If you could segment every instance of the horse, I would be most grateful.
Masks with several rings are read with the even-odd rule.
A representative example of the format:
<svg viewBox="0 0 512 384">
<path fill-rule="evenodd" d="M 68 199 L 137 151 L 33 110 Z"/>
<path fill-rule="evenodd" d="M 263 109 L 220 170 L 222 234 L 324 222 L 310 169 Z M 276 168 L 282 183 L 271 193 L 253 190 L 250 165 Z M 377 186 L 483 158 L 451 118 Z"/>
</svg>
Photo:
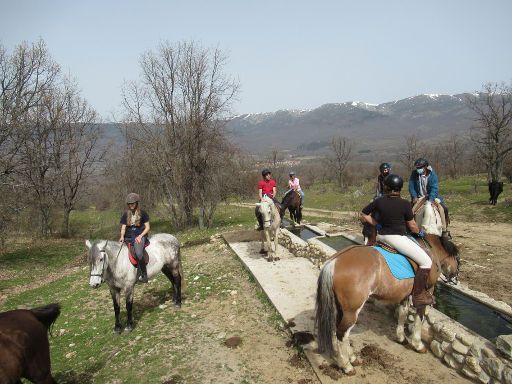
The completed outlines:
<svg viewBox="0 0 512 384">
<path fill-rule="evenodd" d="M 496 181 L 492 181 L 488 183 L 488 187 L 490 195 L 489 203 L 492 205 L 496 205 L 497 203 L 498 196 L 503 192 L 503 182 Z"/>
<path fill-rule="evenodd" d="M 324 352 L 337 363 L 340 368 L 348 375 L 356 374 L 353 366 L 361 363 L 354 353 L 349 341 L 349 336 L 366 301 L 371 297 L 389 303 L 400 304 L 398 324 L 396 331 L 398 342 L 411 344 L 417 352 L 427 352 L 421 339 L 422 311 L 417 309 L 413 330 L 409 339 L 404 332 L 404 325 L 409 307 L 409 299 L 413 286 L 414 278 L 398 280 L 394 277 L 380 253 L 372 247 L 357 245 L 343 249 L 331 257 L 322 267 L 317 284 L 315 315 L 315 325 L 318 331 L 319 353 Z M 433 258 L 433 262 L 427 285 L 432 293 L 441 271 L 449 280 L 458 275 L 459 265 L 458 248 L 447 238 L 429 234 L 424 238 L 422 246 L 430 249 Z"/>
<path fill-rule="evenodd" d="M 134 327 L 132 314 L 134 287 L 137 280 L 137 270 L 130 262 L 126 245 L 115 241 L 99 240 L 92 242 L 86 239 L 86 245 L 89 250 L 90 276 L 89 284 L 93 288 L 98 288 L 104 280 L 108 283 L 113 302 L 115 318 L 114 334 L 120 334 L 122 325 L 120 319 L 120 295 L 122 288 L 125 293 L 127 316 L 127 322 L 124 330 L 129 333 Z M 169 279 L 172 285 L 172 296 L 175 307 L 180 308 L 182 299 L 181 295 L 184 279 L 181 262 L 179 241 L 173 236 L 169 234 L 156 234 L 151 237 L 151 243 L 146 249 L 149 256 L 149 262 L 147 266 L 147 274 L 149 279 L 153 278 L 160 270 Z"/>
<path fill-rule="evenodd" d="M 265 248 L 265 242 L 266 240 L 268 256 L 267 261 L 280 260 L 277 256 L 278 250 L 278 238 L 281 222 L 280 212 L 276 207 L 273 200 L 269 197 L 265 195 L 261 200 L 261 202 L 256 204 L 257 211 L 262 215 L 263 225 L 263 229 L 261 237 L 261 248 L 260 253 L 266 253 Z M 272 248 L 272 239 L 273 237 L 275 252 Z"/>
<path fill-rule="evenodd" d="M 25 378 L 37 384 L 49 384 L 56 383 L 51 373 L 51 366 L 48 336 L 49 330 L 60 314 L 60 304 L 50 304 L 45 306 L 30 310 L 20 309 L 0 313 L 0 383 L 21 383 L 21 378 Z"/>
<path fill-rule="evenodd" d="M 287 208 L 289 211 L 293 226 L 295 223 L 299 224 L 302 219 L 301 198 L 300 194 L 298 192 L 291 190 L 283 197 L 281 204 L 281 216 L 282 218 Z"/>
</svg>

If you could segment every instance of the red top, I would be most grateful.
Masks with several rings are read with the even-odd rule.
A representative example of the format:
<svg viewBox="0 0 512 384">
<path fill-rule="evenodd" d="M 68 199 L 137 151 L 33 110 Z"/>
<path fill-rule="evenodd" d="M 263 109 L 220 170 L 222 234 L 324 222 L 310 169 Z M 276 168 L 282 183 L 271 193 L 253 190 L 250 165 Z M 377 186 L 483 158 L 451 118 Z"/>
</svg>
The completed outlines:
<svg viewBox="0 0 512 384">
<path fill-rule="evenodd" d="M 276 187 L 276 183 L 274 179 L 270 179 L 268 182 L 266 179 L 263 179 L 259 181 L 258 185 L 258 189 L 262 189 L 262 195 L 268 195 L 273 198 L 273 188 Z"/>
</svg>

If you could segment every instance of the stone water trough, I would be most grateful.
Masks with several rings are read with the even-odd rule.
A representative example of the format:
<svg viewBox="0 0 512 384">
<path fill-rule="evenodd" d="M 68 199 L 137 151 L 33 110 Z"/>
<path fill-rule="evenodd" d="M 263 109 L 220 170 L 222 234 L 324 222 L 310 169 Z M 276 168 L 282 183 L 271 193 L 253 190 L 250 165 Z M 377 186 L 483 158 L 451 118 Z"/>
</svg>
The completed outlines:
<svg viewBox="0 0 512 384">
<path fill-rule="evenodd" d="M 440 281 L 436 290 L 444 292 L 441 305 L 439 295 L 436 295 L 439 310 L 445 309 L 446 314 L 434 308 L 428 311 L 422 330 L 422 339 L 434 355 L 446 365 L 454 369 L 461 374 L 479 383 L 501 383 L 512 384 L 512 362 L 511 358 L 512 342 L 512 308 L 504 302 L 496 301 L 481 292 L 473 291 L 460 284 L 450 285 Z M 333 228 L 330 224 L 322 223 L 317 226 L 307 225 L 299 228 L 282 229 L 278 242 L 296 256 L 307 258 L 319 269 L 326 259 L 349 244 L 362 244 L 362 237 L 342 232 L 332 233 Z M 470 303 L 469 307 L 477 312 L 467 312 L 467 308 L 458 308 L 453 296 L 460 296 L 460 299 Z M 408 329 L 412 329 L 412 322 L 414 318 L 414 307 L 408 317 Z M 457 317 L 458 321 L 451 318 L 447 314 Z"/>
</svg>

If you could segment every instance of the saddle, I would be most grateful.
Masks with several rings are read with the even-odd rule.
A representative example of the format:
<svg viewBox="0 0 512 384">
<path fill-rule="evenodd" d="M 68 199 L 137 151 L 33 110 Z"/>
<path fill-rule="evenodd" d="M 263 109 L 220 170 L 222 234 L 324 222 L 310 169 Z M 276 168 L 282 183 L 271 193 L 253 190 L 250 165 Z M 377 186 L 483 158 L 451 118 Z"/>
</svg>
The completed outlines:
<svg viewBox="0 0 512 384">
<path fill-rule="evenodd" d="M 411 265 L 415 273 L 416 273 L 417 269 L 418 269 L 418 265 L 414 260 L 410 258 L 406 255 L 402 254 L 395 249 L 395 248 L 388 244 L 384 242 L 380 241 L 376 241 L 376 243 L 372 245 L 378 247 L 379 247 L 390 253 L 401 255 L 407 259 Z M 434 260 L 430 248 L 429 250 L 430 244 L 426 241 L 428 240 L 423 240 L 427 246 L 423 247 L 422 248 L 432 260 Z"/>
<path fill-rule="evenodd" d="M 128 256 L 131 264 L 136 268 L 137 268 L 138 264 L 138 260 L 132 254 L 132 244 L 128 242 Z M 149 239 L 145 244 L 143 254 L 143 261 L 146 266 L 149 262 L 149 256 L 146 250 L 146 249 L 150 244 Z"/>
<path fill-rule="evenodd" d="M 434 211 L 435 221 L 440 220 L 442 225 L 442 231 L 446 233 L 449 222 L 449 218 L 446 217 L 444 207 L 439 203 L 435 201 L 430 203 Z M 425 213 L 425 204 L 427 201 L 426 197 L 420 197 L 417 202 L 413 205 L 412 210 L 417 222 L 419 221 L 419 225 L 423 220 L 423 216 Z"/>
</svg>

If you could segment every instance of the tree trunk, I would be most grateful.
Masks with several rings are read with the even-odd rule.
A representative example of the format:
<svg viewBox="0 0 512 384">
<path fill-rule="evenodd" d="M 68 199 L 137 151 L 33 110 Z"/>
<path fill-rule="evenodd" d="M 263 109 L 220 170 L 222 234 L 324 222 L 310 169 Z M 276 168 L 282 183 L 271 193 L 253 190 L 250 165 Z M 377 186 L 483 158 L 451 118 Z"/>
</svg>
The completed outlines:
<svg viewBox="0 0 512 384">
<path fill-rule="evenodd" d="M 62 229 L 62 237 L 67 238 L 71 237 L 70 236 L 70 227 L 69 220 L 72 209 L 66 208 L 64 210 L 63 224 Z"/>
</svg>

